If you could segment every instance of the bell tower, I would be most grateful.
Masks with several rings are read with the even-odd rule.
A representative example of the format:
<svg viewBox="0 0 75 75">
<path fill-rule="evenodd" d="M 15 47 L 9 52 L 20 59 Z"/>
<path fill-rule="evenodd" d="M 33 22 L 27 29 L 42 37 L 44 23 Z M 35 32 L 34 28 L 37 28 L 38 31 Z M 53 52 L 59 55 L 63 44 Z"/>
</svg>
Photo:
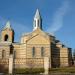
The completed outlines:
<svg viewBox="0 0 75 75">
<path fill-rule="evenodd" d="M 14 33 L 13 29 L 12 29 L 9 21 L 8 21 L 3 29 L 1 33 L 1 42 L 14 42 Z"/>
<path fill-rule="evenodd" d="M 33 26 L 33 31 L 37 29 L 38 28 L 42 29 L 42 20 L 39 10 L 37 9 L 34 17 Z"/>
</svg>

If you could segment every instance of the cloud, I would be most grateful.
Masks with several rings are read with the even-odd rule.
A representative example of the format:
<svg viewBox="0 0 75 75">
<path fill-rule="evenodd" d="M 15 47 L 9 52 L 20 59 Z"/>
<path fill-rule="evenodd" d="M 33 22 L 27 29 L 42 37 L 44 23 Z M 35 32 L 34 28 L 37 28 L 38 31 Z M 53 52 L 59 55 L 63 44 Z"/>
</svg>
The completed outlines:
<svg viewBox="0 0 75 75">
<path fill-rule="evenodd" d="M 49 30 L 46 31 L 53 33 L 54 33 L 60 29 L 63 25 L 63 19 L 67 12 L 68 12 L 69 6 L 69 1 L 64 1 L 62 5 L 61 4 L 61 8 L 60 6 L 54 14 L 53 19 L 51 26 L 47 29 Z"/>
<path fill-rule="evenodd" d="M 18 22 L 12 21 L 11 22 L 13 30 L 14 28 L 15 34 L 15 40 L 16 42 L 20 41 L 20 39 L 23 33 L 24 34 L 28 32 L 30 32 L 30 27 L 29 29 L 28 24 L 23 24 Z"/>
<path fill-rule="evenodd" d="M 2 28 L 3 30 L 4 25 L 6 21 L 6 19 L 5 19 L 0 16 L 0 32 Z"/>
</svg>

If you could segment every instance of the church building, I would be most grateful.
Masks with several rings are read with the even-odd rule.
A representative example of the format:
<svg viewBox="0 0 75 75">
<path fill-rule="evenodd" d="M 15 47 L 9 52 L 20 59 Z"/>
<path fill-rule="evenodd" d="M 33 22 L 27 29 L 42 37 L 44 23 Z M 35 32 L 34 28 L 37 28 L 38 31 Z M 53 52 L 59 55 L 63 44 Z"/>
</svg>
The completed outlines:
<svg viewBox="0 0 75 75">
<path fill-rule="evenodd" d="M 22 35 L 20 39 L 21 41 L 16 43 L 14 40 L 14 29 L 12 29 L 10 22 L 7 22 L 5 26 L 0 33 L 0 65 L 2 65 L 7 68 L 8 68 L 9 64 L 9 59 L 10 55 L 13 55 L 13 60 L 14 68 L 43 68 L 44 66 L 44 58 L 47 57 L 49 58 L 49 68 L 58 67 L 64 67 L 71 66 L 72 64 L 72 55 L 71 48 L 68 48 L 58 40 L 56 38 L 54 35 L 44 32 L 42 28 L 42 18 L 38 9 L 37 10 L 34 17 L 33 24 L 33 28 L 32 32 L 25 34 Z"/>
</svg>

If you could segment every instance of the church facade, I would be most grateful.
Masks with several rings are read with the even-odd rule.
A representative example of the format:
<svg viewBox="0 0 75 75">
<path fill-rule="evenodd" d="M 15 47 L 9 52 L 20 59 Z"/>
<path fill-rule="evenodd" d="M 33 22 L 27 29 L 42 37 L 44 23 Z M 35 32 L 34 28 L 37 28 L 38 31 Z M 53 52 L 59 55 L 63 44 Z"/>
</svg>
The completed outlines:
<svg viewBox="0 0 75 75">
<path fill-rule="evenodd" d="M 10 55 L 14 55 L 13 56 L 14 61 L 13 61 L 15 69 L 16 68 L 43 68 L 44 66 L 44 57 L 48 57 L 49 59 L 49 66 L 50 68 L 55 67 L 64 67 L 71 66 L 72 64 L 72 55 L 71 48 L 68 48 L 64 45 L 58 40 L 56 40 L 56 37 L 54 35 L 44 32 L 42 28 L 42 20 L 41 16 L 39 12 L 39 10 L 37 10 L 35 16 L 34 15 L 33 27 L 33 31 L 29 33 L 25 34 L 22 35 L 21 40 L 20 42 L 16 43 L 14 41 L 14 31 L 11 27 L 10 23 L 8 21 L 5 26 L 2 30 L 0 36 L 0 65 L 3 65 L 4 67 L 8 67 L 9 63 L 9 59 Z"/>
</svg>

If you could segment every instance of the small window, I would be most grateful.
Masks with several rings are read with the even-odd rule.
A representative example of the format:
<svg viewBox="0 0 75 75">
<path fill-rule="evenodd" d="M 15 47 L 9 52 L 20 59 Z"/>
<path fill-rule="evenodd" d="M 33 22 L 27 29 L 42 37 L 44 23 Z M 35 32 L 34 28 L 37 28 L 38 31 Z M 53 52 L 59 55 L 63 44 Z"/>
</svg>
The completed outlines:
<svg viewBox="0 0 75 75">
<path fill-rule="evenodd" d="M 36 19 L 34 22 L 34 27 L 36 27 Z"/>
<path fill-rule="evenodd" d="M 36 56 L 35 55 L 35 47 L 33 47 L 32 50 L 32 57 Z"/>
<path fill-rule="evenodd" d="M 6 55 L 5 50 L 2 50 L 2 59 L 6 57 Z"/>
<path fill-rule="evenodd" d="M 44 54 L 44 47 L 41 47 L 41 55 L 43 58 Z"/>
<path fill-rule="evenodd" d="M 39 24 L 39 19 L 37 23 L 38 27 L 40 27 Z"/>
<path fill-rule="evenodd" d="M 6 34 L 4 38 L 4 41 L 8 41 L 8 35 Z"/>
</svg>

